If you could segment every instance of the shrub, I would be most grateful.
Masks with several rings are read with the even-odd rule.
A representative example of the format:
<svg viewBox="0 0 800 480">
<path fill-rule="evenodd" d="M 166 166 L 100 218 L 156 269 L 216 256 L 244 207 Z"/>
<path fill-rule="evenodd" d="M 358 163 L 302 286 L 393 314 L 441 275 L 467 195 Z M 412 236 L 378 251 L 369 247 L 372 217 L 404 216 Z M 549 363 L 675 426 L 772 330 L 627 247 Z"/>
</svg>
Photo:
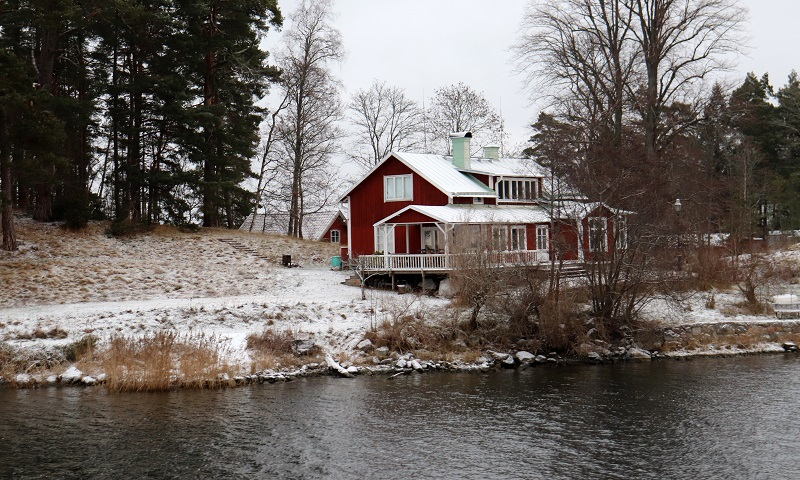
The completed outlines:
<svg viewBox="0 0 800 480">
<path fill-rule="evenodd" d="M 105 232 L 107 236 L 119 238 L 133 236 L 152 231 L 155 225 L 151 224 L 141 223 L 134 222 L 127 218 L 115 221 L 111 223 Z"/>
<path fill-rule="evenodd" d="M 89 354 L 93 353 L 98 342 L 97 337 L 90 335 L 86 335 L 77 341 L 69 344 L 62 347 L 62 351 L 64 356 L 67 361 L 74 362 L 79 361 Z"/>
</svg>

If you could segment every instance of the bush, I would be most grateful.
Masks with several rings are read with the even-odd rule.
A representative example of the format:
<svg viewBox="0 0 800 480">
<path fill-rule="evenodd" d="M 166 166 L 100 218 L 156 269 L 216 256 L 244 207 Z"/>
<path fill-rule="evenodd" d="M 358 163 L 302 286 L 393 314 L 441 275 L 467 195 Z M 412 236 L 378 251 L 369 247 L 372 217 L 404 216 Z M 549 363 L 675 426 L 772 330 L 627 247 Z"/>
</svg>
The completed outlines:
<svg viewBox="0 0 800 480">
<path fill-rule="evenodd" d="M 142 223 L 132 222 L 129 218 L 115 221 L 111 223 L 105 232 L 107 236 L 116 238 L 127 237 L 149 232 L 154 229 L 155 225 L 146 223 Z"/>
</svg>

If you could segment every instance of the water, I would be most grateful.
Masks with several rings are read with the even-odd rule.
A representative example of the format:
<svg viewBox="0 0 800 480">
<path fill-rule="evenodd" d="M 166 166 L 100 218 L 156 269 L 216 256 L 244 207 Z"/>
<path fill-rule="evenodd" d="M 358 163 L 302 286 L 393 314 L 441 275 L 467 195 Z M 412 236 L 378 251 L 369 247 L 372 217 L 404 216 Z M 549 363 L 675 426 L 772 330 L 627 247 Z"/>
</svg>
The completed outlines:
<svg viewBox="0 0 800 480">
<path fill-rule="evenodd" d="M 367 377 L 352 379 L 316 378 L 220 391 L 185 391 L 157 394 L 107 394 L 102 388 L 82 389 L 0 390 L 0 478 L 159 478 L 180 476 L 198 478 L 588 478 L 796 478 L 800 472 L 800 355 L 780 355 L 591 367 L 544 368 L 488 374 L 431 374 L 397 378 Z"/>
</svg>

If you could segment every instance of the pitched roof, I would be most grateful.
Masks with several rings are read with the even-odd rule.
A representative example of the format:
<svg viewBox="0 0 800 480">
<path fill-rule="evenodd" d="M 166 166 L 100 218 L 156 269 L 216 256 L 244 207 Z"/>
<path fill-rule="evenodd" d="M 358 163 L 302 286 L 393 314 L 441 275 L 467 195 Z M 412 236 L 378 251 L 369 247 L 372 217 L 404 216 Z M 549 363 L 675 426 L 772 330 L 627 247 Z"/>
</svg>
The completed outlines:
<svg viewBox="0 0 800 480">
<path fill-rule="evenodd" d="M 369 176 L 390 158 L 396 158 L 434 186 L 451 197 L 486 197 L 491 198 L 496 196 L 495 191 L 473 177 L 470 173 L 509 176 L 545 177 L 547 173 L 545 169 L 533 160 L 508 158 L 494 159 L 471 157 L 471 170 L 460 170 L 452 164 L 452 156 L 419 153 L 391 152 L 363 177 L 361 181 Z M 358 182 L 344 194 L 343 198 L 350 194 L 361 182 Z"/>
<path fill-rule="evenodd" d="M 510 205 L 483 205 L 450 204 L 441 206 L 423 205 L 411 205 L 379 221 L 375 225 L 386 223 L 393 218 L 409 210 L 415 211 L 437 221 L 446 223 L 485 224 L 521 224 L 549 222 L 550 218 L 547 211 L 539 205 L 522 206 Z"/>
<path fill-rule="evenodd" d="M 245 231 L 250 231 L 251 221 L 253 225 L 252 231 L 266 233 L 285 235 L 288 230 L 289 219 L 289 215 L 285 213 L 277 213 L 273 214 L 252 214 L 247 217 L 239 229 Z M 330 228 L 337 216 L 341 215 L 344 219 L 343 213 L 337 210 L 333 211 L 310 213 L 303 216 L 302 230 L 304 238 L 312 240 L 320 240 Z"/>
</svg>

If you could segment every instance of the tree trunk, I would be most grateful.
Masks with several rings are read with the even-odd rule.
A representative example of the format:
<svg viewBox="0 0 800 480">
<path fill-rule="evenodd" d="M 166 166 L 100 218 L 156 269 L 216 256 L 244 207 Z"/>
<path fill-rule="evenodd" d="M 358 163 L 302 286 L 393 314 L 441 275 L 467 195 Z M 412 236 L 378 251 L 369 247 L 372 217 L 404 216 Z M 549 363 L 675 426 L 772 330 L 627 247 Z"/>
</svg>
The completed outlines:
<svg viewBox="0 0 800 480">
<path fill-rule="evenodd" d="M 6 119 L 6 109 L 0 107 L 0 213 L 2 224 L 2 250 L 13 251 L 17 249 L 17 245 L 14 224 L 12 204 L 13 200 L 12 191 L 12 176 L 10 156 L 10 144 Z"/>
</svg>

